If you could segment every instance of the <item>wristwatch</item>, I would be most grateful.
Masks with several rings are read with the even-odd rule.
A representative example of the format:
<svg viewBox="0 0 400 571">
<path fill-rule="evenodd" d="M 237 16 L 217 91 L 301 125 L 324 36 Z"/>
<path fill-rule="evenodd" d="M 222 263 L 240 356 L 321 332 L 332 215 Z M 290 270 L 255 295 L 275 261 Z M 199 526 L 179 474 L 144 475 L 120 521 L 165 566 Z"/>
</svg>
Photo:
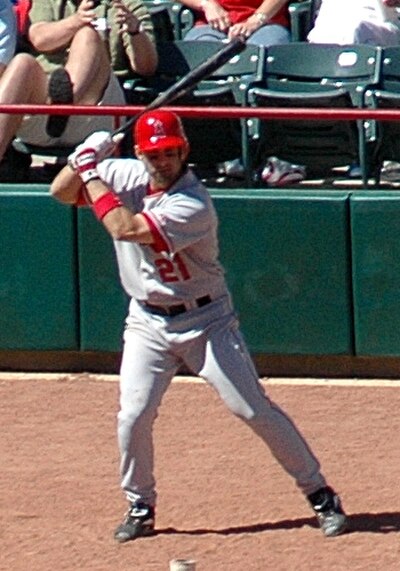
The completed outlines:
<svg viewBox="0 0 400 571">
<path fill-rule="evenodd" d="M 265 24 L 268 19 L 266 14 L 261 12 L 255 12 L 254 15 L 258 20 L 261 25 Z"/>
</svg>

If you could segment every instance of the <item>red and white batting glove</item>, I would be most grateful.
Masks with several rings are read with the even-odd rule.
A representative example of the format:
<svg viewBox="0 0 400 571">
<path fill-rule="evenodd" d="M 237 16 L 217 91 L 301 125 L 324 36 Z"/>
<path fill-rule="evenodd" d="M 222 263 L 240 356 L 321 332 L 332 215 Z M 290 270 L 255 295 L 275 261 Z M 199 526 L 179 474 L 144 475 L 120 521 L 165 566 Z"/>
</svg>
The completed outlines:
<svg viewBox="0 0 400 571">
<path fill-rule="evenodd" d="M 91 180 L 100 179 L 97 169 L 97 161 L 95 151 L 92 149 L 86 147 L 79 152 L 74 156 L 75 169 L 79 175 L 85 185 Z"/>
<path fill-rule="evenodd" d="M 113 136 L 107 131 L 98 131 L 89 136 L 83 143 L 79 145 L 76 149 L 68 158 L 68 162 L 73 169 L 76 170 L 75 160 L 77 155 L 83 150 L 89 148 L 95 151 L 97 162 L 100 162 L 113 154 L 117 146 L 124 137 L 122 133 L 117 134 Z"/>
</svg>

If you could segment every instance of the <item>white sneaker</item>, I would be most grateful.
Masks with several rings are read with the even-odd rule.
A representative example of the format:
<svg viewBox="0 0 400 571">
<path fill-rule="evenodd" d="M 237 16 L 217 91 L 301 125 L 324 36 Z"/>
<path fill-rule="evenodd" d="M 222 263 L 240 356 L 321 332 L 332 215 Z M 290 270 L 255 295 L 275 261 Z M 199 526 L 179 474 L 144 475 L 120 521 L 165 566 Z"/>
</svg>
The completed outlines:
<svg viewBox="0 0 400 571">
<path fill-rule="evenodd" d="M 400 163 L 395 161 L 385 161 L 381 170 L 381 178 L 389 182 L 400 182 Z"/>
<path fill-rule="evenodd" d="M 293 164 L 275 157 L 269 157 L 264 167 L 261 172 L 261 180 L 269 186 L 272 187 L 278 187 L 285 186 L 299 182 L 305 179 L 306 174 L 306 170 L 304 166 Z"/>
<path fill-rule="evenodd" d="M 234 159 L 217 164 L 217 170 L 220 175 L 224 175 L 228 177 L 235 178 L 244 178 L 244 168 L 242 164 L 240 159 Z"/>
</svg>

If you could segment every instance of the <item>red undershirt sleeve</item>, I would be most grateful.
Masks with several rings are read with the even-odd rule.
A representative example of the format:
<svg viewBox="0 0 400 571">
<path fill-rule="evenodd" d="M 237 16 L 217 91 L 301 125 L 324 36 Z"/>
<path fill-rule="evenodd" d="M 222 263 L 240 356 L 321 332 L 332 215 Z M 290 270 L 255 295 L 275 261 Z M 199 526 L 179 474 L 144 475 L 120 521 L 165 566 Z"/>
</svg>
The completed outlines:
<svg viewBox="0 0 400 571">
<path fill-rule="evenodd" d="M 170 249 L 167 242 L 160 232 L 152 217 L 146 212 L 141 212 L 141 213 L 149 224 L 151 233 L 154 241 L 151 245 L 156 252 L 160 252 L 164 251 L 168 252 Z"/>
</svg>

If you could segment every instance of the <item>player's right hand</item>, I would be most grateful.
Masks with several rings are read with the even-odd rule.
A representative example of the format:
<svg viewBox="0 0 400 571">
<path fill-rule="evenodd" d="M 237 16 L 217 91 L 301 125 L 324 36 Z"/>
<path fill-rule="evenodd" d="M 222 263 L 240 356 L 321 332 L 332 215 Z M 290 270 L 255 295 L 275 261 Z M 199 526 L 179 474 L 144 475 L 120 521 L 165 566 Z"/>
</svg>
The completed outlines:
<svg viewBox="0 0 400 571">
<path fill-rule="evenodd" d="M 82 148 L 88 147 L 94 150 L 96 154 L 97 161 L 100 162 L 113 154 L 117 146 L 124 136 L 121 132 L 113 137 L 111 135 L 108 131 L 97 131 L 88 137 L 82 144 L 77 147 L 77 150 L 82 150 Z"/>
<path fill-rule="evenodd" d="M 107 131 L 97 131 L 88 137 L 84 142 L 77 146 L 76 150 L 68 157 L 68 162 L 73 169 L 76 170 L 75 159 L 77 154 L 86 148 L 92 149 L 95 153 L 97 162 L 100 162 L 113 154 L 117 146 L 124 136 L 122 133 L 113 136 Z"/>
</svg>

